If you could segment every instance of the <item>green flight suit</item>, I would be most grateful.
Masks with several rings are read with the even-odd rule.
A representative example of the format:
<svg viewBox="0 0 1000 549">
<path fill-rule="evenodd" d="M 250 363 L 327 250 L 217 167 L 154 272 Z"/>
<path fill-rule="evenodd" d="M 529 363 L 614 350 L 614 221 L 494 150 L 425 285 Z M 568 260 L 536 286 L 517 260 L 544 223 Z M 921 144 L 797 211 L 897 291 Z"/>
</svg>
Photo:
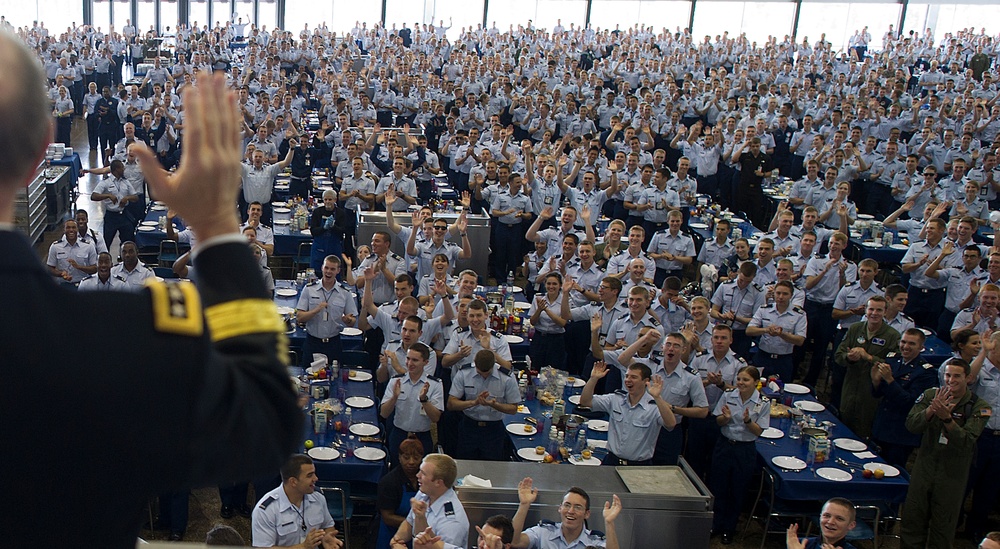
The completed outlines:
<svg viewBox="0 0 1000 549">
<path fill-rule="evenodd" d="M 937 415 L 926 420 L 926 411 L 934 398 L 937 388 L 932 388 L 922 393 L 907 416 L 906 427 L 910 432 L 923 433 L 902 514 L 901 537 L 901 549 L 924 549 L 925 545 L 931 548 L 950 549 L 952 545 L 965 492 L 970 466 L 976 450 L 976 442 L 992 413 L 988 403 L 969 390 L 958 402 L 952 412 L 953 423 L 951 430 Z"/>
<path fill-rule="evenodd" d="M 836 351 L 835 358 L 836 362 L 846 368 L 841 399 L 840 417 L 849 428 L 860 437 L 867 438 L 871 436 L 872 427 L 880 399 L 872 395 L 871 368 L 875 363 L 884 362 L 890 353 L 898 352 L 900 333 L 884 322 L 873 334 L 868 334 L 867 321 L 860 321 L 851 325 Z M 848 352 L 855 347 L 860 347 L 875 358 L 875 362 L 865 360 L 855 361 L 848 360 Z"/>
</svg>

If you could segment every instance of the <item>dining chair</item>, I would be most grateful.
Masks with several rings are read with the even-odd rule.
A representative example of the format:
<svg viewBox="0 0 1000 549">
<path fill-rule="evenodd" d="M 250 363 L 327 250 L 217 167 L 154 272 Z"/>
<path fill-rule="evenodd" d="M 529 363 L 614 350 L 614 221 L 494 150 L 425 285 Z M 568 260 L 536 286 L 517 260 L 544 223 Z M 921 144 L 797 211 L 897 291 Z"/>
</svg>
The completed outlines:
<svg viewBox="0 0 1000 549">
<path fill-rule="evenodd" d="M 329 511 L 332 517 L 336 521 L 342 521 L 344 526 L 344 543 L 345 547 L 350 547 L 350 522 L 353 515 L 354 504 L 351 498 L 351 486 L 349 482 L 345 481 L 322 481 L 318 483 L 321 492 L 326 500 Z"/>
<path fill-rule="evenodd" d="M 760 485 L 741 537 L 745 539 L 751 523 L 755 520 L 763 521 L 763 530 L 760 548 L 764 548 L 768 533 L 784 533 L 787 523 L 792 520 L 806 523 L 814 513 L 818 514 L 818 506 L 807 502 L 786 500 L 777 496 L 777 481 L 773 473 L 766 467 L 762 467 Z M 781 519 L 785 519 L 776 529 L 771 527 Z M 759 506 L 763 506 L 761 515 L 756 514 Z"/>
<path fill-rule="evenodd" d="M 177 242 L 175 240 L 165 239 L 159 243 L 159 252 L 157 258 L 158 266 L 163 267 L 172 267 L 174 262 L 180 257 L 179 247 Z"/>
<path fill-rule="evenodd" d="M 301 242 L 298 247 L 298 249 L 293 261 L 293 276 L 297 275 L 300 271 L 303 271 L 309 268 L 311 264 L 311 242 Z"/>
</svg>

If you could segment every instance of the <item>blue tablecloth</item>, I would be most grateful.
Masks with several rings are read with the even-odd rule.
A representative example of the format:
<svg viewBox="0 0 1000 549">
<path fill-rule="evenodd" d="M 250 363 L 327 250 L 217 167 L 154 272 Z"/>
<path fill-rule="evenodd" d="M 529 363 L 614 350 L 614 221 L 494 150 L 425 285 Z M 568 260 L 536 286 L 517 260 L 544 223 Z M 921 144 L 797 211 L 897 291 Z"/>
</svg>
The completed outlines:
<svg viewBox="0 0 1000 549">
<path fill-rule="evenodd" d="M 880 243 L 867 242 L 856 236 L 851 236 L 849 240 L 851 245 L 857 249 L 859 260 L 870 258 L 880 263 L 900 264 L 909 246 L 903 244 L 897 233 L 893 232 L 894 239 L 892 247 L 882 247 Z"/>
<path fill-rule="evenodd" d="M 67 166 L 70 168 L 71 184 L 75 187 L 83 169 L 81 159 L 78 153 L 74 152 L 72 155 L 66 156 L 59 160 L 53 160 L 49 163 L 53 166 Z"/>
<path fill-rule="evenodd" d="M 552 413 L 552 407 L 546 407 L 541 405 L 540 401 L 533 399 L 527 400 L 522 404 L 527 407 L 528 412 L 506 415 L 503 420 L 505 427 L 511 424 L 524 423 L 527 417 L 533 417 L 541 424 L 544 412 Z M 523 448 L 532 448 L 548 445 L 548 427 L 551 425 L 547 425 L 544 433 L 539 430 L 534 435 L 528 436 L 507 432 L 514 449 L 516 460 L 525 461 L 517 456 L 516 452 Z M 608 433 L 587 429 L 587 440 L 607 441 Z M 607 454 L 606 443 L 604 448 L 598 448 L 591 446 L 593 450 L 593 457 L 599 460 L 603 459 Z M 576 406 L 567 400 L 566 405 L 566 414 L 574 413 Z M 571 395 L 578 395 L 582 394 L 582 388 L 574 388 L 569 390 Z M 607 415 L 602 413 L 602 418 L 607 420 Z M 570 463 L 566 460 L 561 463 Z M 581 424 L 582 428 L 587 425 Z"/>
<path fill-rule="evenodd" d="M 368 461 L 346 456 L 346 447 L 350 434 L 345 435 L 334 433 L 332 428 L 325 433 L 317 433 L 314 429 L 314 423 L 312 415 L 305 411 L 305 422 L 303 433 L 303 441 L 312 440 L 316 446 L 335 446 L 341 453 L 340 458 L 330 461 L 314 459 L 318 477 L 322 480 L 358 480 L 376 484 L 386 471 L 386 460 Z M 378 409 L 378 402 L 375 397 L 374 380 L 366 381 L 349 381 L 345 383 L 338 379 L 330 385 L 331 394 L 336 399 L 340 388 L 344 388 L 346 397 L 361 396 L 372 400 L 375 404 L 366 408 L 352 408 L 352 423 L 366 423 L 379 426 Z M 373 442 L 361 443 L 355 435 L 355 447 L 368 446 L 385 450 L 384 444 Z M 331 418 L 331 422 L 336 420 L 347 421 L 342 414 Z M 310 397 L 309 409 L 315 400 Z"/>
<path fill-rule="evenodd" d="M 851 481 L 841 482 L 827 480 L 816 475 L 815 469 L 823 467 L 833 467 L 847 471 L 847 467 L 836 463 L 835 458 L 842 458 L 849 462 L 861 464 L 871 462 L 886 463 L 880 458 L 861 460 L 846 450 L 831 447 L 831 459 L 798 472 L 786 471 L 775 465 L 771 459 L 777 456 L 792 456 L 806 461 L 808 452 L 808 436 L 795 441 L 787 436 L 790 419 L 771 418 L 771 426 L 782 430 L 787 435 L 777 440 L 758 438 L 756 447 L 759 458 L 777 480 L 777 495 L 784 499 L 795 500 L 823 501 L 834 496 L 844 497 L 856 501 L 882 501 L 898 503 L 904 501 L 910 479 L 904 469 L 899 476 L 880 479 L 867 479 L 862 476 L 862 466 L 854 465 L 855 472 Z M 828 411 L 811 414 L 819 421 L 829 421 L 834 422 L 833 439 L 844 438 L 859 440 L 856 435 Z M 792 397 L 792 403 L 802 400 L 816 401 L 811 395 L 786 395 Z"/>
<path fill-rule="evenodd" d="M 142 223 L 137 228 L 135 235 L 135 241 L 140 250 L 151 250 L 158 249 L 160 244 L 163 240 L 167 239 L 166 232 L 160 229 L 158 225 L 152 226 L 152 230 L 144 230 Z M 158 223 L 160 217 L 167 214 L 167 210 L 161 210 L 151 209 L 155 206 L 151 204 L 145 216 L 143 222 L 151 222 Z M 185 226 L 182 220 L 175 218 L 173 220 L 175 228 L 178 232 L 184 230 Z M 189 247 L 185 244 L 178 244 L 183 253 Z"/>
</svg>

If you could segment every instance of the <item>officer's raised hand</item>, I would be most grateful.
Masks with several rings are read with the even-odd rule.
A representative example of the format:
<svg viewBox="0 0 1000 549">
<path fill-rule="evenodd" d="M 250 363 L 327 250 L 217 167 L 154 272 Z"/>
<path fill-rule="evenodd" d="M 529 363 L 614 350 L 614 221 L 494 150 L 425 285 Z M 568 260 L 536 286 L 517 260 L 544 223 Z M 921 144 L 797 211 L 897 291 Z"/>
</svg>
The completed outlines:
<svg viewBox="0 0 1000 549">
<path fill-rule="evenodd" d="M 603 322 L 600 313 L 596 313 L 590 318 L 590 323 L 591 331 L 598 331 L 602 326 Z"/>
<path fill-rule="evenodd" d="M 223 76 L 202 76 L 197 87 L 189 87 L 184 91 L 185 121 L 185 144 L 179 169 L 171 175 L 161 168 L 155 152 L 144 145 L 137 146 L 136 150 L 144 176 L 156 195 L 174 209 L 198 235 L 200 243 L 219 235 L 237 233 L 239 225 L 233 208 L 241 182 L 240 169 L 242 142 L 240 135 L 241 117 L 234 92 L 229 89 Z"/>
<path fill-rule="evenodd" d="M 613 494 L 612 501 L 604 503 L 603 516 L 605 523 L 613 523 L 619 515 L 622 509 L 622 505 L 619 497 L 615 494 Z"/>
<path fill-rule="evenodd" d="M 608 369 L 606 363 L 603 361 L 595 361 L 593 365 L 592 369 L 591 378 L 603 379 L 608 373 Z"/>
<path fill-rule="evenodd" d="M 536 500 L 538 491 L 533 486 L 533 481 L 530 477 L 526 477 L 520 481 L 518 485 L 518 495 L 520 504 L 532 504 Z"/>
</svg>

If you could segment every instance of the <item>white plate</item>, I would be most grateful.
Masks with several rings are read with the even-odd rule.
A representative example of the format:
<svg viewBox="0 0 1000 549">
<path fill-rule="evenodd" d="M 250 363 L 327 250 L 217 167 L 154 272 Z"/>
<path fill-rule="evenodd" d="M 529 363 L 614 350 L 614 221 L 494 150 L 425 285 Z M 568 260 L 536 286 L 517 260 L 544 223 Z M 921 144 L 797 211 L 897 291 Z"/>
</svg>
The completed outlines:
<svg viewBox="0 0 1000 549">
<path fill-rule="evenodd" d="M 527 302 L 523 302 L 519 301 L 514 304 L 515 308 L 527 310 L 530 309 L 531 304 Z"/>
<path fill-rule="evenodd" d="M 833 440 L 834 445 L 838 448 L 853 452 L 858 452 L 866 450 L 867 448 L 866 444 L 857 440 L 846 438 L 838 438 Z"/>
<path fill-rule="evenodd" d="M 809 394 L 811 390 L 807 387 L 799 384 L 791 383 L 786 383 L 784 386 L 784 391 L 793 394 Z"/>
<path fill-rule="evenodd" d="M 363 333 L 360 329 L 352 327 L 346 327 L 341 331 L 341 335 L 348 336 L 359 336 Z"/>
<path fill-rule="evenodd" d="M 803 460 L 792 456 L 776 456 L 771 459 L 772 463 L 782 469 L 790 470 L 794 470 L 796 471 L 805 469 L 807 465 Z"/>
<path fill-rule="evenodd" d="M 858 214 L 856 219 L 867 220 L 873 220 L 874 216 L 870 214 Z"/>
<path fill-rule="evenodd" d="M 151 210 L 158 211 L 164 211 L 168 209 L 167 206 L 158 204 L 151 207 Z"/>
<path fill-rule="evenodd" d="M 581 458 L 579 459 L 572 457 L 568 460 L 574 465 L 587 466 L 600 466 L 602 461 L 592 456 L 585 460 Z"/>
<path fill-rule="evenodd" d="M 898 244 L 891 244 L 890 248 L 898 250 L 908 250 L 908 246 L 900 243 Z"/>
<path fill-rule="evenodd" d="M 279 207 L 275 207 L 277 208 L 273 208 L 273 213 L 277 214 L 290 213 L 291 210 L 289 208 Z"/>
<path fill-rule="evenodd" d="M 349 426 L 349 431 L 354 434 L 360 436 L 376 436 L 380 431 L 379 427 L 375 425 L 366 423 L 356 423 Z"/>
<path fill-rule="evenodd" d="M 318 446 L 310 449 L 307 453 L 311 458 L 324 461 L 333 460 L 337 459 L 340 455 L 339 451 L 330 447 Z"/>
<path fill-rule="evenodd" d="M 290 225 L 291 221 L 286 219 L 284 220 L 280 220 L 276 219 L 272 222 L 276 225 Z"/>
<path fill-rule="evenodd" d="M 506 341 L 510 344 L 518 344 L 523 342 L 524 338 L 520 336 L 514 335 L 505 335 L 504 337 Z"/>
<path fill-rule="evenodd" d="M 928 337 L 932 335 L 933 335 L 933 332 L 931 330 L 924 328 L 918 328 L 924 335 Z"/>
<path fill-rule="evenodd" d="M 157 226 L 159 222 L 155 221 L 143 221 L 139 224 L 142 226 Z"/>
<path fill-rule="evenodd" d="M 607 432 L 609 427 L 609 423 L 605 420 L 593 419 L 586 422 L 587 427 L 589 430 L 601 432 Z"/>
<path fill-rule="evenodd" d="M 707 229 L 709 225 L 702 223 L 689 223 L 689 227 L 697 229 Z"/>
<path fill-rule="evenodd" d="M 526 406 L 522 404 L 523 405 L 518 405 L 517 412 L 517 413 L 522 414 L 528 414 L 530 413 L 530 409 Z"/>
<path fill-rule="evenodd" d="M 598 449 L 598 448 L 602 449 L 606 449 L 608 444 L 608 440 L 602 440 L 592 439 L 588 438 L 588 445 L 593 448 Z"/>
<path fill-rule="evenodd" d="M 734 223 L 741 223 L 746 222 L 746 220 L 742 218 L 736 217 L 734 217 L 730 220 Z"/>
<path fill-rule="evenodd" d="M 275 290 L 275 295 L 282 297 L 294 297 L 298 294 L 297 290 L 290 288 L 280 288 Z"/>
<path fill-rule="evenodd" d="M 137 229 L 142 232 L 149 232 L 156 231 L 158 227 L 152 226 L 139 226 Z"/>
<path fill-rule="evenodd" d="M 353 408 L 361 408 L 361 409 L 370 407 L 374 405 L 374 401 L 373 400 L 363 396 L 353 396 L 345 399 L 345 404 Z"/>
<path fill-rule="evenodd" d="M 511 291 L 512 289 L 513 293 L 523 293 L 524 289 L 522 287 L 518 286 L 511 286 Z"/>
<path fill-rule="evenodd" d="M 853 478 L 850 473 L 841 469 L 833 467 L 823 467 L 816 470 L 816 474 L 820 477 L 828 480 L 840 482 L 848 481 Z"/>
<path fill-rule="evenodd" d="M 272 205 L 274 209 L 273 211 L 277 211 L 277 208 L 283 208 L 287 206 L 286 202 L 272 202 Z"/>
<path fill-rule="evenodd" d="M 785 433 L 779 429 L 771 427 L 763 430 L 760 436 L 767 439 L 779 439 L 784 437 Z"/>
<path fill-rule="evenodd" d="M 586 385 L 586 381 L 581 378 L 577 377 L 572 377 L 567 379 L 567 385 L 576 388 L 581 388 Z"/>
<path fill-rule="evenodd" d="M 354 451 L 354 455 L 359 459 L 369 461 L 377 461 L 385 458 L 387 453 L 383 450 L 378 448 L 365 446 L 358 448 Z"/>
<path fill-rule="evenodd" d="M 543 461 L 544 457 L 544 453 L 540 455 L 536 453 L 535 447 L 528 447 L 526 448 L 522 448 L 517 451 L 517 455 L 521 458 L 527 461 L 538 462 Z"/>
<path fill-rule="evenodd" d="M 506 426 L 506 430 L 510 433 L 515 435 L 524 436 L 531 436 L 537 433 L 537 428 L 528 424 L 522 423 L 511 423 Z M 526 431 L 525 428 L 526 426 L 530 428 L 530 430 Z"/>
<path fill-rule="evenodd" d="M 362 382 L 368 381 L 372 379 L 372 374 L 366 371 L 357 369 L 352 369 L 354 375 L 348 377 L 349 381 Z"/>
<path fill-rule="evenodd" d="M 307 229 L 302 229 L 299 233 L 301 234 L 299 235 L 311 236 L 311 232 L 310 229 L 306 228 Z"/>
<path fill-rule="evenodd" d="M 569 402 L 575 405 L 579 406 L 580 404 L 581 399 L 581 395 L 573 395 L 568 398 Z"/>
<path fill-rule="evenodd" d="M 806 412 L 812 412 L 816 413 L 824 411 L 826 409 L 824 405 L 812 401 L 803 400 L 795 402 L 794 406 L 799 409 Z"/>
<path fill-rule="evenodd" d="M 894 477 L 899 475 L 900 471 L 893 466 L 883 463 L 870 462 L 864 465 L 863 469 L 874 471 L 880 468 L 884 473 L 886 477 Z"/>
<path fill-rule="evenodd" d="M 279 315 L 285 315 L 294 313 L 295 309 L 291 307 L 280 306 L 276 308 Z"/>
</svg>

